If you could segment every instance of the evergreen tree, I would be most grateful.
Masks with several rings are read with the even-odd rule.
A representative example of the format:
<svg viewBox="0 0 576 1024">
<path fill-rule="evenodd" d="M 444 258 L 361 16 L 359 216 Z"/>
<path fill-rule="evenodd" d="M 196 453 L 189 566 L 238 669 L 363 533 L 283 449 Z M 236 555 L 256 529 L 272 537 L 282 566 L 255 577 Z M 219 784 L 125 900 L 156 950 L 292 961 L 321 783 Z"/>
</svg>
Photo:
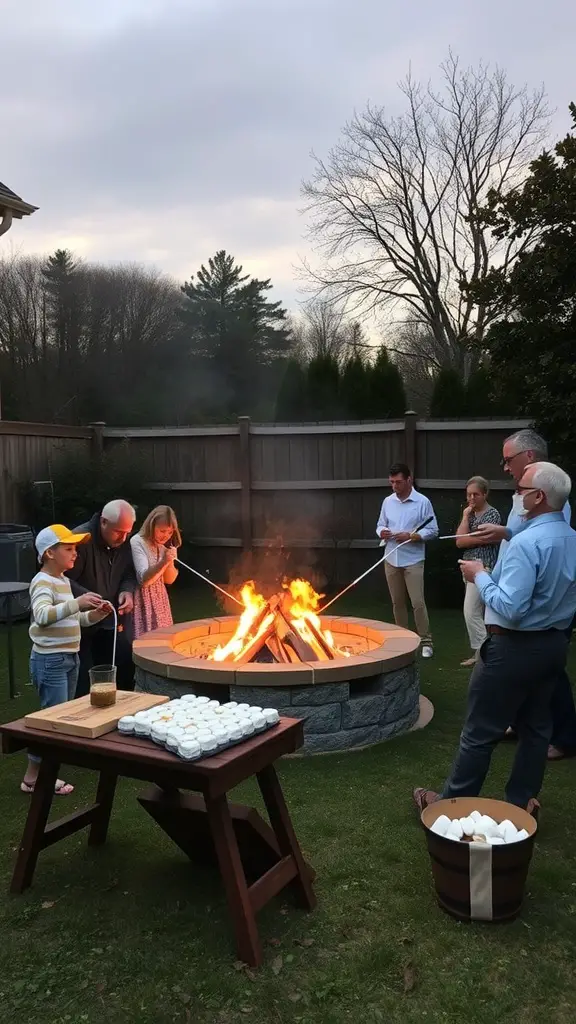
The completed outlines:
<svg viewBox="0 0 576 1024">
<path fill-rule="evenodd" d="M 307 391 L 309 414 L 312 421 L 328 421 L 340 418 L 341 412 L 339 391 L 340 387 L 340 371 L 338 361 L 333 355 L 319 355 L 310 361 L 307 371 Z"/>
<path fill-rule="evenodd" d="M 234 257 L 221 250 L 205 265 L 182 288 L 185 297 L 181 314 L 185 337 L 192 355 L 209 363 L 219 384 L 214 389 L 213 401 L 230 413 L 249 412 L 261 389 L 261 369 L 284 357 L 289 347 L 289 332 L 286 321 L 286 311 L 279 302 L 271 302 L 266 296 L 272 287 L 269 280 L 262 281 L 242 274 L 242 267 L 235 263 Z"/>
<path fill-rule="evenodd" d="M 458 372 L 453 367 L 444 367 L 439 372 L 435 380 L 430 405 L 430 416 L 434 418 L 457 418 L 466 414 L 466 396 L 464 384 Z"/>
<path fill-rule="evenodd" d="M 276 420 L 280 422 L 295 422 L 306 421 L 308 417 L 307 370 L 298 359 L 289 359 L 286 364 L 286 368 L 280 384 L 276 406 Z"/>
<path fill-rule="evenodd" d="M 497 415 L 499 407 L 493 396 L 493 382 L 492 375 L 487 365 L 483 364 L 472 371 L 465 386 L 465 412 L 467 416 L 487 417 Z"/>
<path fill-rule="evenodd" d="M 371 381 L 370 370 L 360 355 L 354 355 L 345 363 L 340 382 L 340 401 L 342 413 L 347 419 L 358 420 L 366 418 L 368 405 L 370 398 L 370 387 Z"/>
<path fill-rule="evenodd" d="M 403 416 L 407 408 L 405 389 L 401 374 L 397 365 L 391 361 L 386 347 L 382 345 L 378 351 L 375 361 L 368 371 L 369 380 L 367 410 L 364 418 L 379 419 L 395 419 Z"/>
</svg>

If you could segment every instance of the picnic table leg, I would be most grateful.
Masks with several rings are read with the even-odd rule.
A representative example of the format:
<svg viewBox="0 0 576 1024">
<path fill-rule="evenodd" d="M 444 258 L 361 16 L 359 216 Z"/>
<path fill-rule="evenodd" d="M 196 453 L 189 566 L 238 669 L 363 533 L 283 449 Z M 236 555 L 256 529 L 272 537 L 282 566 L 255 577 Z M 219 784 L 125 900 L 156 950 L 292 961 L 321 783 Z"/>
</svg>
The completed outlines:
<svg viewBox="0 0 576 1024">
<path fill-rule="evenodd" d="M 312 880 L 310 872 L 304 860 L 290 817 L 278 777 L 274 765 L 270 765 L 257 773 L 258 783 L 270 820 L 282 856 L 292 856 L 296 863 L 298 873 L 292 883 L 298 902 L 301 906 L 311 910 L 316 906 L 316 898 L 312 885 Z"/>
<path fill-rule="evenodd" d="M 226 795 L 215 798 L 206 797 L 205 802 L 213 841 L 220 870 L 235 931 L 239 959 L 251 966 L 258 967 L 262 961 L 262 951 L 255 917 L 251 904 L 248 888 Z"/>
<path fill-rule="evenodd" d="M 58 776 L 59 762 L 43 758 L 40 764 L 38 776 L 30 800 L 30 805 L 10 887 L 11 893 L 21 893 L 31 885 L 39 853 L 43 846 L 44 832 L 54 796 L 54 788 Z"/>
<path fill-rule="evenodd" d="M 88 843 L 91 846 L 101 845 L 105 843 L 114 799 L 118 774 L 101 771 L 99 777 L 96 798 L 97 809 L 89 832 Z"/>
</svg>

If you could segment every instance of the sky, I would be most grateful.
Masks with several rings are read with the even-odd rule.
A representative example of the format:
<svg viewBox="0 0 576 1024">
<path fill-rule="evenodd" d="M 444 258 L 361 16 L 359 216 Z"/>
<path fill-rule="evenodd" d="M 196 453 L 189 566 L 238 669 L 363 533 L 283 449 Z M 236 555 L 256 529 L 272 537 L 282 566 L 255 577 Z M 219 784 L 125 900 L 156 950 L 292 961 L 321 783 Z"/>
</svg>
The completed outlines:
<svg viewBox="0 0 576 1024">
<path fill-rule="evenodd" d="M 411 66 L 414 77 L 439 81 L 437 67 L 451 49 L 466 63 L 485 61 L 505 67 L 514 84 L 545 85 L 554 114 L 552 135 L 569 130 L 568 102 L 576 99 L 573 76 L 576 5 L 565 0 L 485 0 L 481 5 L 444 0 L 412 0 L 410 4 L 389 0 L 98 0 L 0 0 L 0 180 L 40 210 L 0 238 L 0 252 L 47 253 L 61 246 L 90 261 L 143 263 L 186 281 L 219 248 L 227 249 L 253 275 L 272 279 L 275 295 L 293 310 L 304 297 L 297 269 L 310 252 L 300 185 L 313 172 L 312 151 L 323 157 L 338 140 L 342 126 L 369 101 L 397 113 L 402 108 L 397 84 Z"/>
</svg>

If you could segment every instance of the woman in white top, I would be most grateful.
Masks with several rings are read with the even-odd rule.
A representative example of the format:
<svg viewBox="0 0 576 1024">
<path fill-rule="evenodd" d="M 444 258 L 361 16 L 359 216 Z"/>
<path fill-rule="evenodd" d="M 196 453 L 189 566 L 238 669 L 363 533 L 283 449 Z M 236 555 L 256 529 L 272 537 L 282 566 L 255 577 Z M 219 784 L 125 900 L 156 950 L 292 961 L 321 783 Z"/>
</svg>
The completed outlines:
<svg viewBox="0 0 576 1024">
<path fill-rule="evenodd" d="M 176 515 L 171 507 L 162 505 L 152 510 L 146 518 L 138 534 L 132 537 L 130 541 L 134 565 L 139 586 L 135 594 L 134 607 L 134 636 L 137 637 L 151 630 L 172 625 L 173 621 L 169 599 L 166 586 L 174 582 L 179 573 L 174 563 L 178 548 L 182 543 Z"/>
</svg>

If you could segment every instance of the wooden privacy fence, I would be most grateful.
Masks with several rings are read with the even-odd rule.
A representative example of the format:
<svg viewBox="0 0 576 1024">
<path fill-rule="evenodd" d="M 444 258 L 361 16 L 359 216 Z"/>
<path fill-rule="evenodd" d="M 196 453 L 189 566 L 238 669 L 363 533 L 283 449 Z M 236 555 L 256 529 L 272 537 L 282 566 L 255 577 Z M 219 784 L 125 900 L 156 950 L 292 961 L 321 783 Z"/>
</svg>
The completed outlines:
<svg viewBox="0 0 576 1024">
<path fill-rule="evenodd" d="M 495 490 L 509 489 L 500 464 L 502 440 L 510 433 L 530 424 L 517 420 L 420 420 L 409 412 L 401 421 L 288 425 L 259 425 L 242 416 L 237 424 L 214 427 L 167 428 L 102 428 L 102 442 L 105 448 L 128 440 L 136 455 L 144 458 L 149 472 L 149 486 L 161 501 L 174 506 L 188 536 L 199 546 L 250 549 L 276 544 L 280 536 L 287 547 L 326 548 L 367 548 L 376 547 L 375 527 L 382 499 L 388 491 L 388 470 L 393 461 L 404 461 L 414 468 L 417 485 L 434 500 L 442 494 L 460 495 L 469 476 L 479 473 L 490 479 Z"/>
<path fill-rule="evenodd" d="M 235 425 L 180 428 L 113 428 L 100 424 L 78 427 L 0 421 L 0 517 L 4 522 L 22 519 L 21 485 L 28 482 L 50 485 L 53 462 L 63 453 L 94 455 L 126 442 L 146 467 L 151 502 L 165 502 L 175 507 L 188 538 L 201 547 L 253 549 L 277 542 L 280 534 L 286 546 L 368 548 L 376 546 L 375 526 L 381 502 L 388 489 L 388 471 L 392 461 L 406 461 L 414 470 L 418 487 L 435 499 L 461 493 L 468 477 L 478 472 L 487 477 L 496 491 L 510 487 L 499 464 L 503 437 L 529 424 L 519 420 L 420 420 L 409 412 L 402 421 L 284 425 L 260 425 L 242 416 Z"/>
</svg>

